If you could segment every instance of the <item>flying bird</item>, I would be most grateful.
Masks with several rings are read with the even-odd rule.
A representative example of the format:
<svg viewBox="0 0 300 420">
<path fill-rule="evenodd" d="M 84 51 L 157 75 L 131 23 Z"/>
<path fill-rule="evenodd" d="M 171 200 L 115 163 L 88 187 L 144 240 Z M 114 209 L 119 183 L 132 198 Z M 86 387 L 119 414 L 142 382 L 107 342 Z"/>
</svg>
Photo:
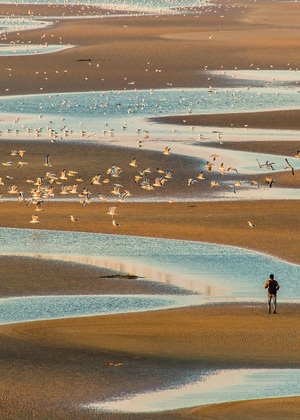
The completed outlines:
<svg viewBox="0 0 300 420">
<path fill-rule="evenodd" d="M 266 164 L 265 165 L 267 169 L 275 170 L 273 166 L 275 163 L 275 162 L 266 161 Z"/>
<path fill-rule="evenodd" d="M 207 160 L 205 167 L 205 168 L 207 171 L 208 172 L 212 172 L 212 169 L 213 163 L 212 163 L 208 161 Z"/>
<path fill-rule="evenodd" d="M 116 206 L 113 206 L 109 207 L 109 212 L 107 214 L 112 216 L 112 217 L 116 215 L 116 211 L 117 207 Z"/>
<path fill-rule="evenodd" d="M 206 179 L 204 177 L 203 171 L 202 173 L 201 171 L 197 177 L 197 179 L 202 180 Z"/>
<path fill-rule="evenodd" d="M 103 193 L 99 193 L 98 196 L 99 200 L 103 201 L 107 201 L 108 197 L 109 197 L 109 194 L 105 195 Z"/>
<path fill-rule="evenodd" d="M 215 187 L 219 187 L 221 185 L 216 181 L 213 180 L 210 182 L 210 186 L 211 188 Z"/>
<path fill-rule="evenodd" d="M 276 181 L 272 178 L 268 177 L 266 178 L 265 179 L 265 183 L 269 185 L 270 189 L 272 187 L 275 182 Z"/>
<path fill-rule="evenodd" d="M 235 168 L 231 166 L 230 165 L 227 169 L 227 171 L 236 171 L 234 172 L 238 173 L 238 170 Z"/>
<path fill-rule="evenodd" d="M 107 175 L 111 175 L 113 177 L 119 177 L 119 176 L 122 171 L 122 169 L 121 168 L 116 166 L 112 166 L 112 167 L 107 169 Z"/>
<path fill-rule="evenodd" d="M 130 161 L 129 165 L 135 167 L 137 166 L 137 159 L 135 158 L 133 158 L 131 162 Z"/>
<path fill-rule="evenodd" d="M 250 221 L 247 222 L 250 228 L 252 228 L 256 227 L 256 224 L 255 224 Z"/>
<path fill-rule="evenodd" d="M 190 186 L 195 183 L 198 182 L 197 180 L 193 178 L 189 178 L 187 182 L 188 186 Z"/>
<path fill-rule="evenodd" d="M 18 164 L 17 168 L 20 168 L 26 165 L 28 165 L 28 162 L 23 161 L 19 161 Z"/>
<path fill-rule="evenodd" d="M 286 164 L 285 169 L 291 169 L 292 173 L 292 175 L 295 175 L 295 171 L 293 166 L 291 165 L 287 158 L 285 158 Z"/>
<path fill-rule="evenodd" d="M 214 161 L 220 156 L 216 154 L 215 154 L 211 155 L 211 156 L 213 160 Z"/>
<path fill-rule="evenodd" d="M 37 224 L 35 223 L 40 223 L 38 215 L 34 214 L 32 216 L 32 220 L 31 218 L 30 223 Z"/>
</svg>

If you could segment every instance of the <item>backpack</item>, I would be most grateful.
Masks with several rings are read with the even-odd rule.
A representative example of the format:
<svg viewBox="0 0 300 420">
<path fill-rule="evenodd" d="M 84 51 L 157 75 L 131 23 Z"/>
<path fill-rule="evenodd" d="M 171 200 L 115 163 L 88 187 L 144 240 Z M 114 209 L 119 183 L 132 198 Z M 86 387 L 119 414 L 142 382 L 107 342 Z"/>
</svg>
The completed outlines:
<svg viewBox="0 0 300 420">
<path fill-rule="evenodd" d="M 269 284 L 268 289 L 269 294 L 271 294 L 275 295 L 277 291 L 277 282 L 274 280 L 269 280 Z"/>
</svg>

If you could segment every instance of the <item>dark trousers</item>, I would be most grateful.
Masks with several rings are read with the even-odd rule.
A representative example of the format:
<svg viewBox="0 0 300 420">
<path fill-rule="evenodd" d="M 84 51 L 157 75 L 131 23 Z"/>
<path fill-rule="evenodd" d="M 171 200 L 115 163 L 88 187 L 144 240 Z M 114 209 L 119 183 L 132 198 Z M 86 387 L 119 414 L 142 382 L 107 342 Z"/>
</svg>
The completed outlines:
<svg viewBox="0 0 300 420">
<path fill-rule="evenodd" d="M 276 313 L 276 310 L 277 298 L 276 294 L 268 294 L 268 309 L 270 314 L 272 311 L 272 305 L 273 307 L 273 312 Z"/>
</svg>

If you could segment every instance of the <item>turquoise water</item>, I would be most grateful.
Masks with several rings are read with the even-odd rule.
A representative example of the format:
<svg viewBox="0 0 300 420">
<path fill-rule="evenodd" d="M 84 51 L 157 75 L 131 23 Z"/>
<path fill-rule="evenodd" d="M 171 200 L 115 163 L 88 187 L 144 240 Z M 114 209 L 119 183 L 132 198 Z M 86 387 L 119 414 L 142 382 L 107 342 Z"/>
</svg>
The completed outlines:
<svg viewBox="0 0 300 420">
<path fill-rule="evenodd" d="M 225 113 L 293 109 L 298 109 L 300 102 L 298 85 L 295 83 L 293 87 L 288 86 L 279 88 L 272 87 L 243 89 L 239 88 L 221 88 L 213 90 L 209 88 L 179 88 L 144 90 L 108 91 L 28 95 L 16 96 L 1 97 L 0 108 L 1 112 L 20 114 L 46 114 L 50 116 L 57 114 L 64 117 L 73 117 L 80 120 L 85 117 L 91 120 L 95 118 L 116 119 L 123 121 L 132 116 L 136 118 L 145 118 L 176 115 Z"/>
<path fill-rule="evenodd" d="M 45 27 L 49 25 L 49 22 L 45 21 L 45 20 L 26 17 L 20 16 L 1 16 L 0 14 L 0 37 L 1 35 L 2 37 L 5 32 L 17 31 L 21 31 L 25 30 L 38 28 Z M 6 3 L 2 1 L 1 3 Z"/>
<path fill-rule="evenodd" d="M 35 45 L 29 44 L 20 44 L 14 45 L 12 46 L 11 44 L 7 45 L 3 45 L 3 47 L 0 43 L 0 57 L 2 56 L 6 56 L 11 55 L 18 56 L 42 54 L 47 54 L 59 51 L 67 48 L 71 48 L 69 46 L 47 45 L 39 44 Z"/>
<path fill-rule="evenodd" d="M 1 3 L 6 4 L 52 4 L 75 5 L 89 5 L 98 6 L 109 9 L 126 10 L 150 12 L 155 12 L 170 11 L 182 8 L 186 9 L 193 7 L 206 6 L 211 4 L 207 1 L 207 2 L 199 0 L 138 0 L 140 1 L 132 0 L 90 0 L 86 1 L 80 0 L 58 0 L 54 1 L 44 0 L 26 0 L 22 1 L 2 0 Z"/>
<path fill-rule="evenodd" d="M 175 115 L 182 115 L 183 121 L 186 115 L 260 111 L 298 109 L 300 105 L 300 98 L 297 82 L 290 86 L 273 86 L 246 89 L 241 87 L 231 88 L 221 88 L 213 90 L 209 88 L 138 90 L 85 92 L 71 93 L 61 93 L 0 97 L 0 111 L 4 117 L 0 122 L 0 131 L 10 136 L 28 139 L 36 138 L 35 130 L 38 129 L 38 137 L 48 139 L 51 132 L 56 134 L 58 139 L 82 139 L 89 141 L 108 139 L 115 137 L 137 136 L 137 130 L 141 130 L 141 139 L 145 130 L 149 131 L 149 136 L 167 136 L 171 141 L 176 139 L 182 134 L 195 141 L 199 140 L 198 134 L 203 132 L 204 128 L 200 127 L 192 131 L 190 125 L 178 127 L 164 124 L 157 124 L 150 118 Z M 251 131 L 240 130 L 240 134 L 247 137 Z M 229 129 L 234 136 L 233 129 Z M 282 133 L 276 135 L 281 137 Z M 295 131 L 295 138 L 298 138 Z M 170 130 L 176 128 L 174 132 Z"/>
<path fill-rule="evenodd" d="M 100 403 L 92 403 L 85 406 L 88 410 L 98 411 L 129 412 L 137 413 L 150 412 L 155 412 L 212 404 L 254 399 L 273 398 L 296 396 L 300 393 L 300 369 L 239 369 L 235 370 L 210 371 L 202 373 L 199 381 L 189 384 L 168 389 L 127 396 Z"/>
<path fill-rule="evenodd" d="M 178 306 L 218 302 L 265 301 L 266 295 L 263 285 L 270 273 L 274 272 L 281 285 L 278 302 L 300 302 L 299 282 L 300 267 L 265 255 L 237 248 L 193 242 L 79 233 L 36 230 L 0 229 L 0 252 L 4 255 L 23 255 L 64 260 L 97 265 L 137 275 L 147 279 L 172 285 L 195 292 L 195 296 L 35 296 L 0 299 L 0 323 L 109 313 L 148 310 Z M 148 118 L 179 114 L 233 112 L 281 109 L 299 109 L 298 74 L 280 81 L 277 73 L 271 72 L 265 73 L 251 72 L 235 81 L 235 87 L 228 89 L 171 89 L 147 91 L 97 92 L 6 97 L 0 99 L 1 122 L 0 129 L 7 137 L 32 138 L 27 129 L 41 128 L 41 137 L 49 138 L 49 128 L 62 134 L 64 127 L 78 137 L 82 129 L 88 131 L 85 141 L 90 134 L 93 139 L 103 139 L 107 130 L 113 128 L 114 135 L 124 133 L 122 126 L 126 125 L 126 135 L 131 136 L 138 129 L 147 130 L 159 137 L 166 134 L 170 137 L 172 127 L 156 124 Z M 202 374 L 199 382 L 177 388 L 136 396 L 119 402 L 93 403 L 85 407 L 92 410 L 125 411 L 155 411 L 244 399 L 299 395 L 299 370 L 241 370 L 237 371 L 225 371 Z M 194 1 L 96 1 L 92 0 L 84 4 L 99 5 L 109 8 L 155 13 L 178 12 L 181 7 L 187 8 L 204 4 Z M 0 31 L 21 30 L 36 27 L 44 27 L 50 22 L 16 18 L 9 21 L 3 19 L 0 23 Z M 272 132 L 269 139 L 287 138 L 287 132 Z M 179 132 L 185 134 L 193 143 L 197 138 L 191 135 L 190 126 Z M 58 1 L 54 4 L 83 4 L 82 1 Z M 15 46 L 11 44 L 3 54 L 15 54 Z M 254 135 L 257 139 L 261 134 L 266 138 L 269 134 L 255 130 Z M 30 4 L 51 2 L 34 0 L 21 3 Z M 247 137 L 251 131 L 244 132 L 236 131 L 239 136 Z M 297 132 L 288 135 L 298 141 Z M 20 117 L 19 123 L 15 123 L 15 116 Z M 16 3 L 5 0 L 1 3 Z M 25 53 L 36 53 L 34 49 Z M 173 141 L 178 141 L 174 133 Z M 233 77 L 229 74 L 223 77 Z"/>
<path fill-rule="evenodd" d="M 4 255 L 27 255 L 37 257 L 59 259 L 106 267 L 122 272 L 129 273 L 151 280 L 162 282 L 201 294 L 203 303 L 214 301 L 265 300 L 266 296 L 263 286 L 270 273 L 274 273 L 282 287 L 280 291 L 280 301 L 300 302 L 300 266 L 282 261 L 267 255 L 234 247 L 194 242 L 130 236 L 39 230 L 1 228 L 0 233 L 0 253 Z"/>
<path fill-rule="evenodd" d="M 93 295 L 69 295 L 65 296 L 39 296 L 17 297 L 0 299 L 0 324 L 7 324 L 30 321 L 76 317 L 87 316 L 148 311 L 162 309 L 172 308 L 180 306 L 190 306 L 196 299 L 180 296 L 126 295 L 109 295 L 105 296 Z"/>
</svg>

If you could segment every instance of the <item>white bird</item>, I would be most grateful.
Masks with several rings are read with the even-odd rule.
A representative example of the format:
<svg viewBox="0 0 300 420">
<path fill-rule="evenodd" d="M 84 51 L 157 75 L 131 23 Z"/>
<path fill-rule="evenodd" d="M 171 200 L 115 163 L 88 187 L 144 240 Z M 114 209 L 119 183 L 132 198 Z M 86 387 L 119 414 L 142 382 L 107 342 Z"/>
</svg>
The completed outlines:
<svg viewBox="0 0 300 420">
<path fill-rule="evenodd" d="M 119 202 L 123 202 L 125 199 L 125 198 L 128 194 L 125 190 L 124 192 L 120 192 L 119 196 L 117 201 Z"/>
<path fill-rule="evenodd" d="M 106 195 L 105 195 L 101 193 L 99 193 L 98 196 L 101 201 L 107 201 L 107 200 L 109 196 L 108 194 Z"/>
<path fill-rule="evenodd" d="M 188 186 L 190 186 L 195 183 L 198 182 L 197 180 L 193 178 L 189 178 L 187 182 Z"/>
<path fill-rule="evenodd" d="M 234 172 L 238 173 L 238 170 L 235 168 L 231 166 L 230 165 L 227 169 L 227 171 L 236 171 Z"/>
<path fill-rule="evenodd" d="M 129 164 L 131 166 L 136 167 L 137 165 L 137 159 L 135 158 L 133 159 L 132 160 Z"/>
<path fill-rule="evenodd" d="M 115 184 L 114 187 L 114 189 L 110 192 L 113 194 L 119 196 L 120 192 L 121 192 L 120 189 L 120 188 L 124 187 L 123 186 L 119 184 Z"/>
<path fill-rule="evenodd" d="M 252 186 L 257 186 L 259 189 L 259 182 L 254 180 L 252 180 L 251 183 Z"/>
<path fill-rule="evenodd" d="M 201 171 L 197 177 L 197 179 L 202 180 L 206 179 L 204 177 L 203 171 L 202 173 Z"/>
<path fill-rule="evenodd" d="M 71 188 L 70 186 L 69 193 L 72 194 L 76 194 L 78 193 L 77 188 L 78 190 L 78 184 L 74 184 L 74 186 L 73 184 Z"/>
<path fill-rule="evenodd" d="M 73 223 L 74 221 L 74 223 L 79 221 L 80 220 L 72 215 L 70 215 L 70 218 Z"/>
<path fill-rule="evenodd" d="M 162 180 L 164 179 L 161 177 L 157 177 L 156 179 L 155 177 L 155 181 L 153 185 L 153 186 L 158 187 L 162 187 L 163 185 Z"/>
<path fill-rule="evenodd" d="M 112 216 L 112 217 L 116 215 L 116 211 L 117 207 L 116 206 L 113 206 L 109 207 L 109 212 L 107 214 Z"/>
<path fill-rule="evenodd" d="M 68 187 L 67 185 L 62 185 L 61 188 L 60 194 L 64 195 L 68 195 L 69 194 Z"/>
<path fill-rule="evenodd" d="M 145 189 L 146 190 L 152 190 L 155 188 L 151 185 L 150 185 L 148 181 L 145 181 L 141 182 L 141 188 Z"/>
<path fill-rule="evenodd" d="M 25 194 L 22 190 L 20 193 L 19 191 L 18 202 L 24 202 L 26 201 Z"/>
<path fill-rule="evenodd" d="M 42 208 L 43 201 L 37 201 L 35 210 L 36 212 L 43 211 L 45 210 Z"/>
<path fill-rule="evenodd" d="M 167 179 L 171 179 L 173 175 L 173 171 L 171 171 L 167 170 L 166 172 L 165 170 L 165 178 Z"/>
<path fill-rule="evenodd" d="M 34 214 L 32 216 L 32 220 L 31 218 L 30 223 L 36 224 L 34 223 L 40 223 L 38 215 Z"/>
<path fill-rule="evenodd" d="M 169 147 L 165 147 L 165 148 L 163 152 L 164 155 L 170 155 L 170 150 L 171 150 Z"/>
<path fill-rule="evenodd" d="M 71 177 L 79 174 L 77 173 L 79 172 L 72 170 L 68 170 L 67 174 L 65 175 L 70 176 L 71 176 Z"/>
<path fill-rule="evenodd" d="M 273 166 L 275 163 L 275 162 L 266 161 L 266 164 L 265 165 L 267 169 L 275 170 Z"/>
<path fill-rule="evenodd" d="M 266 166 L 266 164 L 261 164 L 258 160 L 257 158 L 256 160 L 258 164 L 258 167 L 261 168 L 264 166 Z"/>
<path fill-rule="evenodd" d="M 98 174 L 94 176 L 91 181 L 91 185 L 101 185 L 100 181 L 101 177 L 101 174 Z"/>
<path fill-rule="evenodd" d="M 17 168 L 20 168 L 26 165 L 28 165 L 28 162 L 23 161 L 19 161 L 18 164 Z"/>
<path fill-rule="evenodd" d="M 250 221 L 247 222 L 250 228 L 252 228 L 256 227 L 256 224 L 255 224 Z"/>
<path fill-rule="evenodd" d="M 219 168 L 220 173 L 225 173 L 226 170 L 224 165 L 222 162 Z"/>
<path fill-rule="evenodd" d="M 67 180 L 66 171 L 64 168 L 61 172 L 61 174 L 59 178 L 62 180 Z"/>
<path fill-rule="evenodd" d="M 300 158 L 300 152 L 299 149 L 295 155 L 295 158 Z"/>
<path fill-rule="evenodd" d="M 210 186 L 211 188 L 215 187 L 219 187 L 221 185 L 216 181 L 213 180 L 210 182 Z"/>
<path fill-rule="evenodd" d="M 122 171 L 122 169 L 121 168 L 116 166 L 112 166 L 112 167 L 107 169 L 107 175 L 111 175 L 113 177 L 119 177 L 119 176 Z"/>
<path fill-rule="evenodd" d="M 79 199 L 81 200 L 79 201 L 83 208 L 86 204 L 90 204 L 91 200 L 91 198 L 90 194 L 87 194 L 83 196 Z"/>
<path fill-rule="evenodd" d="M 272 187 L 275 182 L 276 181 L 272 178 L 268 177 L 266 178 L 265 179 L 265 183 L 269 185 L 270 189 Z"/>
<path fill-rule="evenodd" d="M 34 185 L 39 186 L 41 186 L 43 183 L 43 177 L 37 177 L 35 183 L 34 181 Z"/>
<path fill-rule="evenodd" d="M 293 176 L 295 173 L 294 168 L 290 163 L 287 158 L 285 158 L 286 164 L 285 169 L 291 169 L 292 173 Z"/>
<path fill-rule="evenodd" d="M 113 225 L 117 227 L 120 227 L 121 225 L 113 219 L 112 222 Z"/>
<path fill-rule="evenodd" d="M 213 162 L 214 161 L 220 156 L 216 154 L 212 154 L 211 157 L 213 158 Z"/>
<path fill-rule="evenodd" d="M 16 194 L 20 191 L 18 191 L 19 186 L 17 185 L 11 185 L 13 186 L 9 186 L 8 193 L 11 194 Z"/>
<path fill-rule="evenodd" d="M 212 172 L 212 169 L 213 163 L 212 163 L 208 161 L 207 160 L 205 167 L 205 168 L 207 171 L 208 172 Z"/>
</svg>

